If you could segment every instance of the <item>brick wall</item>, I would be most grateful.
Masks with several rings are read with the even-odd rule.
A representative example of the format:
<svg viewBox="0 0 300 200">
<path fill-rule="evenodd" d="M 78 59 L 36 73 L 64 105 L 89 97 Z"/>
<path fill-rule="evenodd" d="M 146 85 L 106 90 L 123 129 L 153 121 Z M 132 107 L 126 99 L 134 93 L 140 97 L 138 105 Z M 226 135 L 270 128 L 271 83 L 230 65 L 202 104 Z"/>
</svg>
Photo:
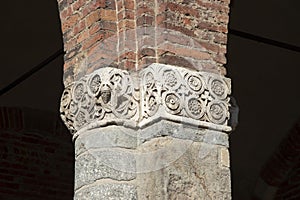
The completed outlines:
<svg viewBox="0 0 300 200">
<path fill-rule="evenodd" d="M 73 196 L 73 189 L 74 157 L 73 146 L 71 140 L 71 136 L 68 131 L 60 121 L 58 117 L 47 112 L 37 111 L 29 109 L 12 108 L 0 107 L 0 200 L 41 200 L 71 200 Z"/>
<path fill-rule="evenodd" d="M 270 199 L 300 199 L 300 178 L 299 174 L 300 170 L 300 119 L 298 121 L 283 140 L 281 142 L 277 149 L 262 169 L 260 174 L 260 178 L 265 184 L 264 189 L 266 191 L 259 190 L 254 196 L 258 199 L 262 199 L 257 197 L 266 196 L 266 193 L 270 193 Z M 272 193 L 268 192 L 268 188 L 272 188 Z M 255 189 L 259 188 L 257 185 Z"/>
<path fill-rule="evenodd" d="M 227 73 L 222 65 L 226 63 L 225 52 L 226 54 L 227 31 L 229 4 L 229 0 L 120 0 L 57 0 L 59 5 L 60 14 L 66 54 L 64 67 L 65 75 L 65 85 L 100 67 L 111 66 L 127 69 L 131 69 L 136 70 L 154 62 L 169 64 L 186 67 L 223 74 Z"/>
<path fill-rule="evenodd" d="M 279 146 L 267 163 L 266 163 L 261 172 L 261 176 L 265 182 L 272 186 L 279 187 L 285 180 L 288 176 L 293 167 L 299 162 L 300 158 L 300 119 L 290 131 L 287 136 L 287 137 L 282 140 Z"/>
<path fill-rule="evenodd" d="M 300 199 L 300 161 L 299 159 L 293 164 L 295 164 L 293 168 L 290 170 L 289 171 L 288 175 L 279 187 L 277 191 L 274 199 L 276 200 L 280 200 L 284 199 L 285 200 Z"/>
</svg>

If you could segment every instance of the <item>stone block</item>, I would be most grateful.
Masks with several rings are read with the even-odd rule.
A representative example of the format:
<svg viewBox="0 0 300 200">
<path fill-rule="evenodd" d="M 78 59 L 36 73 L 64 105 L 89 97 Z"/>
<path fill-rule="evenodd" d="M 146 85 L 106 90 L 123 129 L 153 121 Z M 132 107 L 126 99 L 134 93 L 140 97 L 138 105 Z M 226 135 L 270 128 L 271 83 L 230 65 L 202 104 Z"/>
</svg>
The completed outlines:
<svg viewBox="0 0 300 200">
<path fill-rule="evenodd" d="M 75 141 L 75 155 L 77 156 L 91 149 L 106 148 L 124 148 L 131 149 L 136 148 L 137 144 L 137 132 L 136 130 L 120 126 L 110 126 L 108 127 L 104 127 L 100 129 L 94 129 L 87 131 L 83 134 L 78 137 Z"/>
<path fill-rule="evenodd" d="M 138 199 L 137 195 L 136 188 L 134 185 L 122 183 L 110 183 L 106 184 L 103 184 L 95 185 L 87 187 L 75 192 L 74 200 L 136 200 Z"/>
<path fill-rule="evenodd" d="M 133 154 L 127 151 L 112 149 L 108 149 L 104 150 L 89 150 L 88 152 L 81 155 L 76 159 L 75 166 L 75 190 L 85 185 L 92 184 L 97 180 L 104 179 L 108 179 L 122 181 L 127 181 L 135 179 L 136 163 L 135 158 Z"/>
<path fill-rule="evenodd" d="M 178 146 L 188 145 L 189 147 L 180 157 L 162 168 L 146 173 L 137 174 L 137 178 L 136 180 L 139 199 L 176 199 L 192 200 L 199 199 L 203 200 L 220 199 L 231 199 L 230 194 L 230 172 L 228 168 L 222 168 L 218 166 L 218 159 L 219 145 L 212 145 L 199 142 L 194 142 L 191 144 L 186 140 L 176 139 Z M 161 157 L 166 158 L 166 154 L 162 154 Z M 149 165 L 153 165 L 153 163 L 149 161 Z"/>
</svg>

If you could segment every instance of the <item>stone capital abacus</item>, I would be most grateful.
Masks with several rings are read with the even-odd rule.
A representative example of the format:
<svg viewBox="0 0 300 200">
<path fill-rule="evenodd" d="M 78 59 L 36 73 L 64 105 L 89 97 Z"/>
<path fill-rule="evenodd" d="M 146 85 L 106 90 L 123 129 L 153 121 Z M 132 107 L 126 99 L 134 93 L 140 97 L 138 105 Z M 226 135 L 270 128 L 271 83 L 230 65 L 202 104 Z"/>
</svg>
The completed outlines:
<svg viewBox="0 0 300 200">
<path fill-rule="evenodd" d="M 147 67 L 139 71 L 128 71 L 109 67 L 101 68 L 75 82 L 67 87 L 63 94 L 61 102 L 61 116 L 67 126 L 76 138 L 81 131 L 112 125 L 119 125 L 135 129 L 142 128 L 152 123 L 161 119 L 167 120 L 179 123 L 189 124 L 194 126 L 211 129 L 223 132 L 228 132 L 232 130 L 227 124 L 229 117 L 229 96 L 231 91 L 230 84 L 230 79 L 223 76 L 207 72 L 202 72 L 175 66 L 154 63 Z"/>
</svg>

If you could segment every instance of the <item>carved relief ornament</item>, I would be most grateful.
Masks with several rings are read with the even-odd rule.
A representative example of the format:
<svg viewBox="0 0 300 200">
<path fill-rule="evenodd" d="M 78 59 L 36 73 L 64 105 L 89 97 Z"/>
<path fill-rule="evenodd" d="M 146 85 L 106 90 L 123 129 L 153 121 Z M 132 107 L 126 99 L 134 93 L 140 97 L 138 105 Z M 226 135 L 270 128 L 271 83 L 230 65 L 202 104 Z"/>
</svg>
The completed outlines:
<svg viewBox="0 0 300 200">
<path fill-rule="evenodd" d="M 184 68 L 154 63 L 141 71 L 129 73 L 128 71 L 109 67 L 99 69 L 68 86 L 63 93 L 61 101 L 61 117 L 67 126 L 73 134 L 84 128 L 91 129 L 96 127 L 105 126 L 112 124 L 122 125 L 136 128 L 143 127 L 156 120 L 161 119 L 176 121 L 180 123 L 186 123 L 202 127 L 210 128 L 222 131 L 230 131 L 231 129 L 227 124 L 229 117 L 229 111 L 230 79 L 212 73 L 195 71 Z"/>
</svg>

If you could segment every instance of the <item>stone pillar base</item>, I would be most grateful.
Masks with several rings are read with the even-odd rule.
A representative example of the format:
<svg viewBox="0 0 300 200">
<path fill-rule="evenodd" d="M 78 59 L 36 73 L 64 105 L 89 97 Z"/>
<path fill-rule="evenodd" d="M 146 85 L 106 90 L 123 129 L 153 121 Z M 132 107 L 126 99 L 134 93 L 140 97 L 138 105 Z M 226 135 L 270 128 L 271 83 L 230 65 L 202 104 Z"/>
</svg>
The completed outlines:
<svg viewBox="0 0 300 200">
<path fill-rule="evenodd" d="M 230 178 L 228 146 L 228 135 L 219 131 L 198 128 L 190 125 L 163 120 L 145 128 L 137 130 L 120 126 L 112 126 L 90 130 L 83 133 L 78 136 L 75 142 L 76 155 L 75 182 L 75 199 L 146 199 L 230 199 Z"/>
</svg>

